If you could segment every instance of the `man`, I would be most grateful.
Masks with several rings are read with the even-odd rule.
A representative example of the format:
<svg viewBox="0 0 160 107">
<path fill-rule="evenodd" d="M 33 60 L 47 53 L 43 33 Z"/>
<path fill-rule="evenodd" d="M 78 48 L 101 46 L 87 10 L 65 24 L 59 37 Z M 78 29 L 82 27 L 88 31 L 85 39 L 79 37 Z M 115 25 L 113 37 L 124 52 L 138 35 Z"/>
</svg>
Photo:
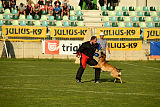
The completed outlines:
<svg viewBox="0 0 160 107">
<path fill-rule="evenodd" d="M 54 2 L 54 5 L 56 8 L 57 4 L 60 8 L 61 6 L 61 2 L 58 0 Z"/>
<path fill-rule="evenodd" d="M 94 36 L 92 36 L 90 41 L 88 41 L 82 44 L 78 50 L 77 53 L 77 57 L 81 56 L 80 61 L 80 66 L 77 73 L 76 78 L 76 79 L 78 83 L 82 83 L 81 80 L 82 75 L 86 67 L 86 64 L 89 64 L 91 66 L 97 65 L 98 64 L 96 60 L 94 59 L 93 58 L 93 57 L 95 53 L 96 49 L 98 49 L 99 46 L 97 42 L 97 38 Z M 99 68 L 95 68 L 95 83 L 99 83 L 100 75 L 100 70 Z"/>
<path fill-rule="evenodd" d="M 11 12 L 11 6 L 10 2 L 11 4 L 10 0 L 3 0 L 3 3 L 4 9 L 10 9 Z"/>
<path fill-rule="evenodd" d="M 60 16 L 61 14 L 61 10 L 62 12 L 60 5 L 59 7 L 59 3 L 57 3 L 55 8 L 54 11 L 54 15 L 55 19 L 57 14 L 58 15 Z"/>
<path fill-rule="evenodd" d="M 18 10 L 17 16 L 19 16 L 21 14 L 26 16 L 25 7 L 23 3 L 20 3 L 20 7 L 19 5 Z"/>
<path fill-rule="evenodd" d="M 64 2 L 64 6 L 62 6 L 62 10 L 61 17 L 63 18 L 64 15 L 67 15 L 69 19 L 69 9 L 66 2 L 65 4 Z"/>
<path fill-rule="evenodd" d="M 102 49 L 101 52 L 104 54 L 106 54 L 106 47 L 108 52 L 110 55 L 110 51 L 109 48 L 107 44 L 107 42 L 108 41 L 104 40 L 104 33 L 102 31 L 100 34 L 100 39 L 97 40 L 97 43 L 99 43 Z"/>
</svg>

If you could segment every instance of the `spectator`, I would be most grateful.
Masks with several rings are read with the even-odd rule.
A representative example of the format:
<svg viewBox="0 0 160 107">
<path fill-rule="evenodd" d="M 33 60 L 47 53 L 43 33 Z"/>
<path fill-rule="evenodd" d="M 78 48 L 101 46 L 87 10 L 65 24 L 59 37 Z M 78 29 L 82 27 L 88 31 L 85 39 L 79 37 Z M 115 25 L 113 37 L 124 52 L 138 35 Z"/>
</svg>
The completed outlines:
<svg viewBox="0 0 160 107">
<path fill-rule="evenodd" d="M 29 3 L 28 1 L 28 4 L 26 10 L 26 15 L 32 14 L 33 8 L 30 1 Z"/>
<path fill-rule="evenodd" d="M 3 0 L 3 3 L 4 9 L 10 9 L 11 11 L 11 6 L 10 2 L 11 4 L 10 0 Z"/>
<path fill-rule="evenodd" d="M 62 0 L 62 5 L 63 7 L 66 2 L 68 7 L 70 10 L 70 7 L 69 0 L 64 0 L 63 2 Z"/>
<path fill-rule="evenodd" d="M 61 6 L 60 8 L 59 3 L 56 3 L 56 6 L 54 10 L 54 16 L 56 19 L 56 15 L 59 15 L 60 17 L 61 13 Z"/>
<path fill-rule="evenodd" d="M 46 0 L 45 3 L 46 6 L 48 6 L 52 5 L 52 0 Z"/>
<path fill-rule="evenodd" d="M 16 4 L 16 0 L 11 0 L 11 8 L 15 9 Z"/>
<path fill-rule="evenodd" d="M 101 7 L 105 5 L 103 4 L 107 1 L 105 0 L 99 0 L 99 3 Z"/>
<path fill-rule="evenodd" d="M 42 5 L 44 5 L 43 0 L 39 0 L 38 2 L 39 6 Z"/>
<path fill-rule="evenodd" d="M 36 14 L 40 16 L 41 16 L 40 9 L 39 5 L 38 4 L 35 4 L 34 8 L 33 6 L 33 15 L 32 13 L 33 17 L 33 19 Z"/>
<path fill-rule="evenodd" d="M 51 17 L 53 14 L 53 7 L 50 3 L 48 7 L 48 12 L 50 15 Z"/>
<path fill-rule="evenodd" d="M 56 7 L 57 3 L 60 8 L 61 6 L 61 2 L 58 0 L 54 2 L 54 4 L 55 8 Z"/>
<path fill-rule="evenodd" d="M 67 15 L 69 19 L 69 9 L 66 2 L 65 4 L 64 2 L 64 6 L 62 6 L 62 12 L 61 16 L 63 19 L 63 15 Z"/>
<path fill-rule="evenodd" d="M 45 3 L 41 3 L 40 8 L 41 14 L 43 10 L 44 11 L 47 12 L 47 6 L 45 5 L 43 4 Z"/>
<path fill-rule="evenodd" d="M 26 16 L 25 7 L 23 3 L 20 3 L 20 6 L 18 8 L 18 12 L 17 16 L 19 16 L 21 14 Z"/>
<path fill-rule="evenodd" d="M 107 5 L 106 3 L 107 7 L 107 10 L 109 6 L 108 6 L 110 3 L 110 6 L 113 6 L 113 0 L 107 0 Z"/>
</svg>

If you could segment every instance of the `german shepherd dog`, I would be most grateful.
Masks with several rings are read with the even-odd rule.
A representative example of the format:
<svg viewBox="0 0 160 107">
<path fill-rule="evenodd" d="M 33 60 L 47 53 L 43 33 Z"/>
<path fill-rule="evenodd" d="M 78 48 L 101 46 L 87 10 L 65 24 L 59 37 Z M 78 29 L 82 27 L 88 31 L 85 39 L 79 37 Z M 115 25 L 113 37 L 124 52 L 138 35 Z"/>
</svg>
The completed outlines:
<svg viewBox="0 0 160 107">
<path fill-rule="evenodd" d="M 114 83 L 116 82 L 116 79 L 120 79 L 121 84 L 122 82 L 122 80 L 120 76 L 121 76 L 121 72 L 115 67 L 107 63 L 105 59 L 106 59 L 106 55 L 104 54 L 102 54 L 99 59 L 98 64 L 94 66 L 89 66 L 95 68 L 99 68 L 103 71 L 105 71 L 110 72 L 111 76 L 115 78 Z"/>
</svg>

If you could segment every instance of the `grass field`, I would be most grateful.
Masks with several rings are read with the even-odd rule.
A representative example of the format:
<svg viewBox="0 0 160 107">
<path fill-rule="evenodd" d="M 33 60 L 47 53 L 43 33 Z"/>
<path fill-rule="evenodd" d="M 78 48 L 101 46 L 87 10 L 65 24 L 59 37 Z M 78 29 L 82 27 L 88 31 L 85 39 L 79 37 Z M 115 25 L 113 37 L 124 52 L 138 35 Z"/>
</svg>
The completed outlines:
<svg viewBox="0 0 160 107">
<path fill-rule="evenodd" d="M 32 59 L 0 59 L 0 107 L 159 107 L 160 105 L 160 61 L 114 61 L 108 62 L 120 69 L 121 69 L 122 75 L 123 84 L 117 83 L 113 83 L 114 78 L 113 78 L 106 72 L 101 72 L 101 83 L 99 84 L 94 83 L 94 69 L 87 67 L 83 75 L 82 79 L 85 83 L 75 83 L 75 76 L 79 65 L 74 64 L 74 60 L 50 60 L 42 59 L 44 60 Z"/>
</svg>

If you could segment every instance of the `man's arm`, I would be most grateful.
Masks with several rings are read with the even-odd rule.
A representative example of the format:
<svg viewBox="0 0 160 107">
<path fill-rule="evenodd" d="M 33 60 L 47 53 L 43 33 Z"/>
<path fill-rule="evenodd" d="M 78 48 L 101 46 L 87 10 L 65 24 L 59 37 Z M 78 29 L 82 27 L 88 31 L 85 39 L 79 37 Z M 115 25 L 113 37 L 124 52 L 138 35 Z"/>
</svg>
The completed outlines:
<svg viewBox="0 0 160 107">
<path fill-rule="evenodd" d="M 82 44 L 77 51 L 77 55 L 76 56 L 82 55 L 81 54 L 81 52 L 82 54 L 85 48 L 86 48 L 86 44 L 84 43 L 82 43 Z"/>
</svg>

